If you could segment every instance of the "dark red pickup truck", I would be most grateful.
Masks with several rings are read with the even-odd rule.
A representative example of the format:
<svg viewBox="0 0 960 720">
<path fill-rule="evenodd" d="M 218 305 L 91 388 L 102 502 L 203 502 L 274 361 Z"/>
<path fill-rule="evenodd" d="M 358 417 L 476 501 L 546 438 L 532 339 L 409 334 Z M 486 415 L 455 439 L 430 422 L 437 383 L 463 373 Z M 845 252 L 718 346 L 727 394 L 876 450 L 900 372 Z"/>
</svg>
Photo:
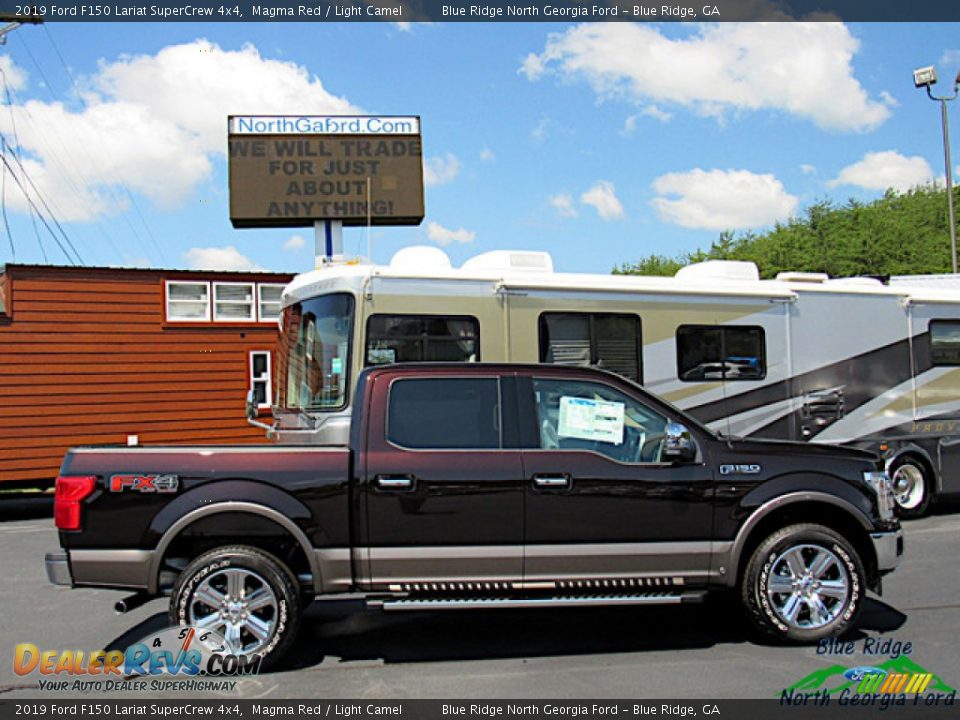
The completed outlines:
<svg viewBox="0 0 960 720">
<path fill-rule="evenodd" d="M 370 368 L 358 379 L 349 446 L 76 448 L 67 453 L 57 483 L 55 513 L 63 552 L 47 555 L 47 573 L 54 584 L 135 590 L 117 606 L 121 611 L 156 596 L 170 595 L 170 622 L 218 631 L 237 653 L 260 654 L 266 662 L 278 659 L 293 641 L 305 603 L 350 596 L 389 610 L 677 603 L 700 600 L 709 589 L 739 587 L 747 614 L 759 631 L 787 641 L 811 641 L 842 633 L 855 623 L 868 588 L 880 591 L 881 576 L 895 568 L 904 550 L 888 479 L 873 456 L 855 450 L 785 442 L 746 441 L 721 437 L 620 376 L 594 370 L 556 366 L 416 364 Z"/>
</svg>

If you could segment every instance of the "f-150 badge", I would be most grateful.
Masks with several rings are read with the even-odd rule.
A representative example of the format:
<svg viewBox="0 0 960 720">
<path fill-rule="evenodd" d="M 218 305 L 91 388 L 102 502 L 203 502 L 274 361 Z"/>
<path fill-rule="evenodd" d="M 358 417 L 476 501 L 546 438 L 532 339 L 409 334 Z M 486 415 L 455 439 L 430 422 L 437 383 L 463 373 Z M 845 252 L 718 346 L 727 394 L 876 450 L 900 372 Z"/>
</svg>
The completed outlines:
<svg viewBox="0 0 960 720">
<path fill-rule="evenodd" d="M 732 474 L 748 475 L 759 474 L 761 471 L 761 466 L 758 464 L 721 464 L 719 470 L 721 475 L 734 475 Z"/>
<path fill-rule="evenodd" d="M 130 474 L 120 474 L 111 476 L 109 486 L 111 492 L 121 492 L 130 490 L 145 493 L 173 493 L 177 491 L 179 486 L 178 476 L 174 474 L 154 474 L 150 475 Z"/>
</svg>

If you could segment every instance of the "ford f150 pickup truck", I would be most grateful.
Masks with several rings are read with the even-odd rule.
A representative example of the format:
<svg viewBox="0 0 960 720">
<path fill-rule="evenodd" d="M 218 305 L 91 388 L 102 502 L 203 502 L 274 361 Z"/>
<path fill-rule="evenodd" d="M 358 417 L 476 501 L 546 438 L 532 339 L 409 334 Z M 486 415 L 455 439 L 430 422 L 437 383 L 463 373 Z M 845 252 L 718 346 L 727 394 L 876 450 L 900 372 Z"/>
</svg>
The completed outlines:
<svg viewBox="0 0 960 720">
<path fill-rule="evenodd" d="M 358 380 L 349 446 L 76 448 L 67 453 L 56 485 L 55 518 L 63 551 L 46 556 L 47 573 L 54 584 L 135 590 L 116 606 L 119 611 L 168 594 L 170 622 L 217 631 L 237 653 L 259 654 L 265 664 L 276 660 L 290 647 L 307 602 L 352 597 L 388 611 L 573 605 L 656 604 L 697 601 L 712 589 L 738 588 L 747 616 L 758 631 L 787 642 L 809 642 L 844 633 L 856 623 L 868 588 L 880 592 L 882 576 L 897 567 L 904 546 L 888 478 L 874 456 L 855 450 L 789 442 L 747 441 L 722 437 L 620 376 L 580 367 L 464 364 L 384 365 L 366 370 Z"/>
</svg>

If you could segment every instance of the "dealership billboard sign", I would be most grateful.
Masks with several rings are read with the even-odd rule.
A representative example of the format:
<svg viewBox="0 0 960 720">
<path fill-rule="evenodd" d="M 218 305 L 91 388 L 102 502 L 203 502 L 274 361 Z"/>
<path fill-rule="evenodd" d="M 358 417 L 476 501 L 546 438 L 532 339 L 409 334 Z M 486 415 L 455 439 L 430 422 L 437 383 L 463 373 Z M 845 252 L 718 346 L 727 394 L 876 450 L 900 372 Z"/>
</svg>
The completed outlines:
<svg viewBox="0 0 960 720">
<path fill-rule="evenodd" d="M 335 220 L 347 225 L 413 225 L 421 223 L 424 215 L 422 148 L 419 116 L 231 116 L 228 122 L 230 218 L 234 227 L 309 227 L 321 220 Z"/>
</svg>

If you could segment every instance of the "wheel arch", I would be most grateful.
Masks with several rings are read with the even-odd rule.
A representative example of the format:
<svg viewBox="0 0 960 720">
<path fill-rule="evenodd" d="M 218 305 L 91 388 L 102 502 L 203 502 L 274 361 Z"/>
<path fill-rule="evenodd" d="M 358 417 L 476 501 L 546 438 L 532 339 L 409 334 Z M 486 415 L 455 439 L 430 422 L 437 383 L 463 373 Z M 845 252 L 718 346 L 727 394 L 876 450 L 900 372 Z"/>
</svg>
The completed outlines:
<svg viewBox="0 0 960 720">
<path fill-rule="evenodd" d="M 303 530 L 292 520 L 274 508 L 249 501 L 224 501 L 209 504 L 191 511 L 178 519 L 165 530 L 152 556 L 148 576 L 148 593 L 157 594 L 161 591 L 160 577 L 169 551 L 176 541 L 201 528 L 204 522 L 223 517 L 229 514 L 253 516 L 262 522 L 265 521 L 272 524 L 291 540 L 302 554 L 302 560 L 309 569 L 311 579 L 310 583 L 315 591 L 322 586 L 322 575 L 318 560 L 311 544 Z M 271 548 L 258 546 L 257 540 L 248 538 L 233 538 L 231 542 L 240 542 L 267 550 Z M 193 553 L 194 558 L 204 551 Z"/>
<path fill-rule="evenodd" d="M 750 556 L 763 540 L 779 528 L 801 523 L 811 523 L 821 525 L 836 531 L 850 542 L 860 557 L 867 575 L 868 586 L 874 587 L 879 580 L 878 561 L 870 536 L 873 526 L 869 519 L 856 507 L 843 499 L 822 492 L 796 492 L 772 499 L 754 510 L 739 530 L 730 550 L 726 579 L 727 585 L 733 587 L 739 583 Z"/>
</svg>

